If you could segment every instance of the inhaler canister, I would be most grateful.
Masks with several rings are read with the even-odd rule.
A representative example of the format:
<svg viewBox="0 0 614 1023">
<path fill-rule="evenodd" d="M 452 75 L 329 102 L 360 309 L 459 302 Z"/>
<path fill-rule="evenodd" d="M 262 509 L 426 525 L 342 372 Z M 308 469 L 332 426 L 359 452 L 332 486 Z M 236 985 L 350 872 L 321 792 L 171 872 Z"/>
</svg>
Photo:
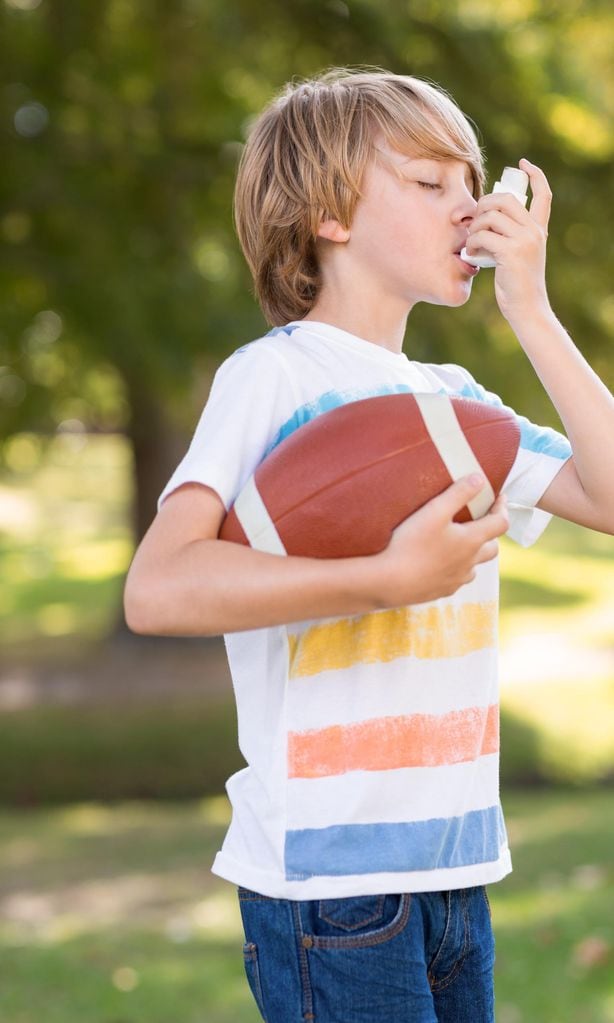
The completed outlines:
<svg viewBox="0 0 614 1023">
<path fill-rule="evenodd" d="M 529 178 L 527 173 L 518 168 L 512 167 L 505 167 L 500 180 L 494 184 L 493 193 L 502 192 L 512 192 L 525 208 L 528 198 L 527 193 Z M 497 265 L 491 254 L 484 251 L 471 256 L 467 255 L 466 248 L 462 248 L 460 255 L 463 260 L 471 265 L 483 268 L 493 268 Z"/>
</svg>

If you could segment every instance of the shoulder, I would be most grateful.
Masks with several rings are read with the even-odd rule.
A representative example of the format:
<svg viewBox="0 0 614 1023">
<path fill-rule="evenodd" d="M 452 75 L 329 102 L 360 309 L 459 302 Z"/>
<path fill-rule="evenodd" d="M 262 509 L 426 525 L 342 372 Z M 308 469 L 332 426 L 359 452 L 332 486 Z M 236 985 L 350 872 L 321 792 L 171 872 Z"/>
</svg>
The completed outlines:
<svg viewBox="0 0 614 1023">
<path fill-rule="evenodd" d="M 474 393 L 482 389 L 468 370 L 460 365 L 452 363 L 437 364 L 421 362 L 417 364 L 425 375 L 429 378 L 432 384 L 451 393 Z"/>
<path fill-rule="evenodd" d="M 279 329 L 263 335 L 243 344 L 224 359 L 218 370 L 218 374 L 223 376 L 229 373 L 257 373 L 261 371 L 265 373 L 279 373 L 288 375 L 291 371 L 292 353 L 292 343 L 289 333 Z"/>
</svg>

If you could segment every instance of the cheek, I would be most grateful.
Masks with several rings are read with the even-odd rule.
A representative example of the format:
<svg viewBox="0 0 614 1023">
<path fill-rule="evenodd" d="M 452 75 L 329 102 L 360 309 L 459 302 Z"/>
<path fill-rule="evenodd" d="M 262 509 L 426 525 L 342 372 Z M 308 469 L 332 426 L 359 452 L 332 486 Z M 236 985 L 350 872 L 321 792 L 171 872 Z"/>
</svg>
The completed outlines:
<svg viewBox="0 0 614 1023">
<path fill-rule="evenodd" d="M 431 241 L 433 230 L 433 222 L 426 222 L 416 211 L 414 203 L 409 208 L 405 207 L 402 202 L 398 202 L 388 210 L 387 223 L 387 232 L 388 243 L 395 253 L 406 261 L 415 259 L 418 264 L 427 259 L 432 250 Z"/>
<path fill-rule="evenodd" d="M 397 269 L 405 278 L 409 270 L 415 276 L 420 276 L 420 271 L 427 263 L 431 249 L 429 239 L 433 229 L 432 221 L 425 222 L 416 211 L 414 203 L 403 202 L 404 196 L 392 196 L 386 194 L 378 196 L 378 202 L 357 211 L 352 230 L 352 240 L 360 251 L 360 259 L 375 270 L 375 263 L 389 275 Z"/>
<path fill-rule="evenodd" d="M 377 232 L 373 233 L 367 241 L 367 254 L 378 255 L 387 265 L 401 263 L 406 267 L 409 261 L 418 260 L 423 257 L 422 248 L 409 215 L 403 212 L 402 207 L 390 211 L 386 217 L 380 218 Z"/>
</svg>

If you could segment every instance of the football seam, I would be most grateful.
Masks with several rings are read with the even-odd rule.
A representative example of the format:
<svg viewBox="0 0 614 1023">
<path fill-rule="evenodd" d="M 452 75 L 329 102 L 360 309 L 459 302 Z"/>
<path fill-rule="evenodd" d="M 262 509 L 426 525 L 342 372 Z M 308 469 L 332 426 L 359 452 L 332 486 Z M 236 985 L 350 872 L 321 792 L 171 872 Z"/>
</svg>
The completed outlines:
<svg viewBox="0 0 614 1023">
<path fill-rule="evenodd" d="M 342 485 L 373 467 L 399 455 L 412 450 L 421 444 L 425 443 L 425 438 L 388 453 L 334 480 L 315 490 L 280 514 L 273 520 L 276 525 L 303 505 L 317 498 L 328 490 Z M 497 424 L 501 421 L 497 419 L 488 419 L 470 428 L 470 434 L 496 423 Z M 444 470 L 448 471 L 438 451 L 437 456 L 444 466 Z M 470 437 L 465 433 L 468 442 Z"/>
</svg>

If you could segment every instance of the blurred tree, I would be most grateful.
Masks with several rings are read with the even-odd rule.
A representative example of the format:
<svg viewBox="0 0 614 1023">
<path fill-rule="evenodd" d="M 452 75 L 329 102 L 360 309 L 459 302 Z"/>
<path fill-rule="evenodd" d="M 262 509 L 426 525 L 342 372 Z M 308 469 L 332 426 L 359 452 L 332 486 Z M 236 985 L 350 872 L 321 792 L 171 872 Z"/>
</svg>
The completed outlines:
<svg viewBox="0 0 614 1023">
<path fill-rule="evenodd" d="M 213 368 L 229 351 L 266 330 L 233 230 L 231 204 L 235 167 L 250 121 L 285 81 L 335 65 L 369 64 L 434 80 L 448 90 L 477 125 L 494 181 L 503 166 L 525 155 L 544 168 L 555 194 L 549 243 L 548 289 L 555 310 L 603 378 L 613 383 L 609 344 L 614 328 L 612 237 L 614 79 L 611 68 L 614 12 L 606 0 L 416 0 L 410 7 L 391 0 L 260 0 L 141 0 L 0 0 L 0 60 L 5 81 L 0 98 L 5 159 L 0 174 L 1 223 L 0 428 L 4 437 L 26 429 L 51 433 L 83 424 L 90 430 L 122 430 L 128 434 L 136 457 L 135 541 L 142 536 L 155 513 L 155 500 L 183 451 L 203 401 Z M 456 312 L 422 305 L 410 315 L 406 351 L 419 360 L 461 361 L 528 415 L 556 424 L 556 418 L 497 309 L 489 273 L 476 280 L 472 301 Z"/>
</svg>

